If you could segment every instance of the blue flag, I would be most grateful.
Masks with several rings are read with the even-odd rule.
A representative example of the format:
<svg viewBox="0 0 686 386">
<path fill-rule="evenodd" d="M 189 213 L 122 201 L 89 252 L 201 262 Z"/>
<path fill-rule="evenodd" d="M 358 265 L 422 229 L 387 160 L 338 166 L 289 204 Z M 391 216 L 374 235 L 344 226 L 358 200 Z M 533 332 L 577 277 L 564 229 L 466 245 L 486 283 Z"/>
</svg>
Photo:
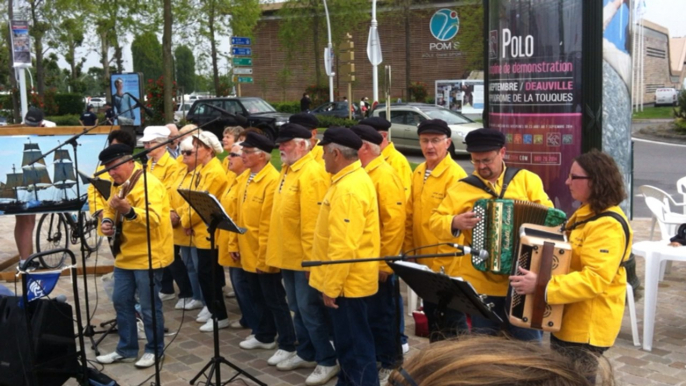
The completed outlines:
<svg viewBox="0 0 686 386">
<path fill-rule="evenodd" d="M 29 302 L 48 295 L 52 292 L 56 285 L 61 273 L 61 269 L 56 271 L 42 272 L 34 272 L 26 273 L 27 277 L 27 298 Z"/>
</svg>

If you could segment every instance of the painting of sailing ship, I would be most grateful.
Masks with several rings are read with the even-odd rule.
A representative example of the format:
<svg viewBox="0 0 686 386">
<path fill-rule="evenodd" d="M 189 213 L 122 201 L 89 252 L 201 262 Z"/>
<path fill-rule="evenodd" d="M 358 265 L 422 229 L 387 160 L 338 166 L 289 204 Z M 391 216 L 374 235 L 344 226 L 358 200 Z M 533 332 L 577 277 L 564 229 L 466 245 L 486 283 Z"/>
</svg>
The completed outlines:
<svg viewBox="0 0 686 386">
<path fill-rule="evenodd" d="M 81 179 L 77 179 L 76 162 L 78 160 L 78 170 L 91 175 L 97 167 L 99 153 L 106 145 L 106 134 L 84 135 L 78 139 L 78 154 L 74 155 L 74 148 L 69 144 L 55 150 L 60 144 L 64 144 L 71 136 L 60 135 L 56 136 L 41 136 L 35 135 L 2 137 L 3 145 L 0 151 L 0 178 L 5 175 L 5 181 L 0 181 L 0 214 L 22 214 L 73 211 L 82 210 L 86 202 L 87 185 Z M 51 150 L 50 154 L 43 155 Z"/>
</svg>

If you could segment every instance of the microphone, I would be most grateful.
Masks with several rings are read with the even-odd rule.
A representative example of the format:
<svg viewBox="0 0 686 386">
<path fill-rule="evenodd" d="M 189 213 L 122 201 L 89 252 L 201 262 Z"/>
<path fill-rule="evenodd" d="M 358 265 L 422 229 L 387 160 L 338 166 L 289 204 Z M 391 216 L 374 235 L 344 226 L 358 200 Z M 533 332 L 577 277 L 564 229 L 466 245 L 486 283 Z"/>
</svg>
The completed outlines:
<svg viewBox="0 0 686 386">
<path fill-rule="evenodd" d="M 232 113 L 222 108 L 216 106 L 210 103 L 201 103 L 204 105 L 222 113 L 224 115 L 230 116 L 230 117 L 234 118 L 238 125 L 242 126 L 244 127 L 248 125 L 248 121 L 247 118 L 246 118 L 241 115 Z"/>
<path fill-rule="evenodd" d="M 128 92 L 124 93 L 127 95 L 136 102 L 136 106 L 142 108 L 149 117 L 153 117 L 154 114 L 152 110 L 143 103 L 137 98 Z"/>
<path fill-rule="evenodd" d="M 448 244 L 451 246 L 461 251 L 465 254 L 470 254 L 474 257 L 476 257 L 482 260 L 484 260 L 488 258 L 489 257 L 489 253 L 485 250 L 474 249 L 468 246 L 464 246 L 459 244 Z"/>
</svg>

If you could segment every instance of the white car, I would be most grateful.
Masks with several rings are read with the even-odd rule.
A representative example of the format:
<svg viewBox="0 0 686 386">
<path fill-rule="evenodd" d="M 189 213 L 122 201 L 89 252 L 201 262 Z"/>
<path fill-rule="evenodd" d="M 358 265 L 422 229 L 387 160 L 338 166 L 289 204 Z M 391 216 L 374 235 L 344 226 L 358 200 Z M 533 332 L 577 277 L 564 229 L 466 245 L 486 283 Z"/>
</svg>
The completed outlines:
<svg viewBox="0 0 686 386">
<path fill-rule="evenodd" d="M 95 109 L 99 109 L 103 107 L 104 106 L 106 102 L 106 98 L 102 97 L 92 97 L 88 102 L 88 104 L 93 106 Z"/>
<path fill-rule="evenodd" d="M 183 120 L 185 120 L 189 110 L 192 105 L 192 102 L 189 102 L 185 103 L 179 104 L 177 109 L 174 113 L 174 123 L 178 123 Z"/>
<path fill-rule="evenodd" d="M 675 88 L 657 88 L 655 95 L 655 106 L 663 105 L 676 106 L 677 104 L 677 99 L 678 93 Z"/>
<path fill-rule="evenodd" d="M 417 130 L 417 126 L 425 120 L 432 119 L 442 119 L 447 123 L 452 132 L 452 143 L 449 149 L 451 155 L 455 156 L 459 154 L 468 154 L 466 150 L 466 145 L 463 140 L 469 132 L 476 129 L 483 128 L 482 124 L 473 122 L 472 120 L 459 113 L 436 105 L 419 103 L 407 103 L 403 104 L 391 104 L 391 127 L 390 129 L 391 139 L 395 146 L 400 149 L 406 149 L 421 150 Z M 373 111 L 371 115 L 381 117 L 387 119 L 386 114 L 385 104 L 380 104 Z"/>
</svg>

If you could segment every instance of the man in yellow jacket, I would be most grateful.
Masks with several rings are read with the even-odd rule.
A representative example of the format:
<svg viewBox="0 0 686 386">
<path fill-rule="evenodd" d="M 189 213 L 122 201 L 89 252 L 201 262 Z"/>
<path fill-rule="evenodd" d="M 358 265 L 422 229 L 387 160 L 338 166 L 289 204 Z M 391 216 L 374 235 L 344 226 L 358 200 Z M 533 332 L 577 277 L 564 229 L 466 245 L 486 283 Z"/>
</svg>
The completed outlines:
<svg viewBox="0 0 686 386">
<path fill-rule="evenodd" d="M 429 228 L 429 219 L 433 210 L 437 208 L 453 184 L 460 179 L 466 177 L 465 171 L 456 163 L 452 159 L 448 152 L 451 142 L 451 131 L 446 122 L 439 119 L 423 121 L 418 127 L 418 134 L 421 149 L 426 161 L 418 166 L 413 173 L 411 192 L 407 205 L 406 230 L 403 251 L 410 254 L 435 254 L 456 251 L 448 247 L 435 245 L 446 242 L 459 242 L 449 237 L 440 237 Z M 454 336 L 467 330 L 466 317 L 462 312 L 450 309 L 445 310 L 443 315 L 437 315 L 437 304 L 424 300 L 424 311 L 428 319 L 431 342 L 447 337 Z M 435 272 L 440 272 L 443 267 L 448 268 L 459 263 L 455 257 L 441 258 L 420 259 L 419 263 L 426 265 Z M 444 322 L 439 325 L 440 319 Z"/>
<path fill-rule="evenodd" d="M 237 225 L 247 229 L 246 234 L 238 234 L 230 239 L 229 252 L 240 260 L 249 287 L 254 309 L 259 318 L 254 335 L 239 343 L 242 349 L 272 349 L 276 346 L 275 337 L 278 332 L 278 349 L 268 360 L 269 365 L 275 365 L 295 354 L 295 333 L 279 269 L 268 265 L 266 259 L 270 224 L 274 195 L 278 182 L 279 174 L 270 162 L 270 157 L 274 144 L 267 136 L 253 132 L 248 132 L 245 140 L 241 143 L 243 147 L 242 158 L 244 165 L 249 171 L 248 180 L 236 191 L 237 215 L 235 219 Z"/>
<path fill-rule="evenodd" d="M 160 180 L 165 186 L 170 200 L 178 185 L 174 184 L 179 174 L 185 171 L 182 165 L 170 156 L 166 146 L 160 146 L 160 144 L 166 142 L 170 134 L 170 130 L 164 126 L 149 126 L 144 129 L 144 134 L 141 140 L 146 150 L 149 150 L 147 166 L 149 172 Z M 193 300 L 193 292 L 187 269 L 180 255 L 180 249 L 175 246 L 173 254 L 173 263 L 164 269 L 160 293 L 161 301 L 175 299 L 173 283 L 174 280 L 179 288 L 179 299 L 174 308 L 190 310 L 203 307 L 202 302 Z"/>
<path fill-rule="evenodd" d="M 113 183 L 110 198 L 104 212 L 101 230 L 107 236 L 115 236 L 115 225 L 120 228 L 121 247 L 115 258 L 113 303 L 117 317 L 117 324 L 120 340 L 114 352 L 96 357 L 99 363 L 107 364 L 122 361 L 134 361 L 138 354 L 137 326 L 135 314 L 136 294 L 138 294 L 147 341 L 144 355 L 134 364 L 138 367 L 145 368 L 155 364 L 155 353 L 161 361 L 163 356 L 164 340 L 164 321 L 161 301 L 158 295 L 163 268 L 171 264 L 173 249 L 172 231 L 169 204 L 165 186 L 153 175 L 148 175 L 148 207 L 146 211 L 143 177 L 138 179 L 125 197 L 120 197 L 120 191 L 125 188 L 121 186 L 132 177 L 135 167 L 133 159 L 109 170 Z M 106 167 L 114 165 L 132 154 L 133 149 L 127 145 L 115 144 L 100 152 L 99 159 Z M 155 291 L 151 294 L 148 269 L 150 257 L 155 283 Z M 148 257 L 148 244 L 146 226 L 148 220 L 150 225 L 150 248 L 152 255 Z M 152 327 L 153 311 L 156 318 L 156 331 Z M 124 216 L 119 224 L 119 215 Z"/>
<path fill-rule="evenodd" d="M 306 381 L 307 385 L 324 384 L 339 372 L 335 352 L 329 341 L 329 331 L 325 308 L 320 299 L 319 292 L 308 284 L 308 272 L 301 265 L 302 261 L 312 260 L 312 245 L 315 226 L 321 203 L 330 184 L 330 177 L 322 166 L 315 161 L 310 150 L 311 131 L 300 125 L 289 123 L 281 126 L 276 142 L 278 144 L 283 164 L 278 185 L 274 195 L 274 204 L 272 209 L 267 250 L 267 265 L 280 268 L 284 283 L 298 342 L 297 354 L 277 364 L 277 369 L 284 371 L 304 367 L 316 367 Z"/>
<path fill-rule="evenodd" d="M 381 151 L 381 155 L 386 162 L 395 170 L 400 178 L 406 194 L 406 199 L 409 198 L 412 181 L 412 169 L 406 157 L 395 148 L 393 142 L 389 141 L 389 131 L 392 123 L 381 117 L 371 117 L 362 120 L 359 124 L 371 126 L 379 132 L 383 139 L 382 143 L 380 145 Z"/>
<path fill-rule="evenodd" d="M 472 230 L 480 220 L 473 211 L 476 200 L 494 198 L 491 194 L 464 181 L 460 181 L 450 189 L 447 196 L 433 213 L 430 220 L 432 230 L 439 238 L 459 237 L 461 244 L 470 245 L 472 241 Z M 503 160 L 505 155 L 505 137 L 500 131 L 485 128 L 472 131 L 466 136 L 467 151 L 471 153 L 472 162 L 475 166 L 474 175 L 496 195 L 500 196 L 504 187 L 504 179 L 507 168 Z M 513 337 L 523 340 L 541 340 L 540 331 L 516 327 L 509 324 L 504 313 L 506 292 L 508 288 L 508 275 L 501 275 L 480 271 L 472 266 L 470 254 L 460 258 L 458 264 L 445 271 L 449 276 L 460 276 L 471 284 L 479 294 L 488 295 L 485 302 L 495 304 L 494 309 L 506 323 L 506 328 Z M 541 179 L 535 174 L 526 170 L 519 170 L 506 188 L 503 198 L 530 201 L 550 207 L 554 206 L 544 190 Z M 472 314 L 472 330 L 476 332 L 495 333 L 500 327 L 487 319 Z"/>
<path fill-rule="evenodd" d="M 324 167 L 323 152 L 322 148 L 317 146 L 319 139 L 317 138 L 319 122 L 317 118 L 314 114 L 306 113 L 299 113 L 292 115 L 289 119 L 289 123 L 297 124 L 302 126 L 311 131 L 311 135 L 310 139 L 311 147 L 311 153 L 316 162 Z"/>
<path fill-rule="evenodd" d="M 324 158 L 327 172 L 332 175 L 332 183 L 322 203 L 315 228 L 312 256 L 313 260 L 333 261 L 377 257 L 380 252 L 379 219 L 377 198 L 373 183 L 358 161 L 358 151 L 362 145 L 361 139 L 347 127 L 331 127 L 326 131 L 320 145 L 324 146 Z M 367 317 L 367 302 L 378 290 L 378 262 L 366 262 L 323 265 L 312 269 L 310 277 L 310 285 L 322 293 L 324 304 L 328 307 L 332 320 L 334 341 L 340 368 L 338 385 L 379 385 L 373 336 Z"/>
<path fill-rule="evenodd" d="M 405 206 L 405 192 L 400 178 L 395 171 L 382 157 L 380 147 L 383 140 L 382 135 L 370 126 L 360 124 L 350 128 L 362 139 L 363 144 L 358 153 L 362 165 L 372 180 L 377 194 L 380 222 L 380 256 L 397 256 L 401 251 L 403 241 L 406 211 Z M 374 337 L 377 362 L 380 362 L 379 379 L 383 385 L 387 381 L 388 377 L 397 364 L 402 361 L 402 349 L 398 344 L 400 340 L 399 326 L 396 322 L 396 305 L 402 302 L 402 298 L 396 299 L 396 287 L 398 279 L 386 262 L 381 261 L 379 265 L 379 291 L 370 298 L 368 312 L 369 321 Z M 398 316 L 404 324 L 402 312 Z"/>
</svg>

